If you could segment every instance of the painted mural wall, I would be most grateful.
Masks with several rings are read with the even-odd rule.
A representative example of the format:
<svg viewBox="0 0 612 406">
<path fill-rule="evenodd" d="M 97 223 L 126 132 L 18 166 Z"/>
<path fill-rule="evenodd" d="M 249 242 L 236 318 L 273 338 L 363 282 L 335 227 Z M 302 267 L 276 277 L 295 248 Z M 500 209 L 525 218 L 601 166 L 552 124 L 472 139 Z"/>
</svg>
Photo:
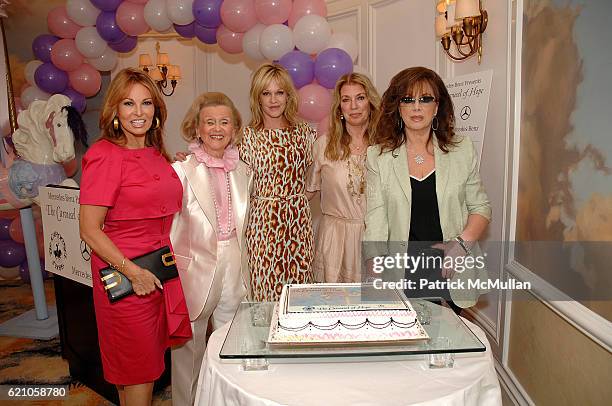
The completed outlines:
<svg viewBox="0 0 612 406">
<path fill-rule="evenodd" d="M 612 321 L 612 271 L 612 141 L 610 124 L 612 84 L 609 73 L 612 62 L 612 50 L 607 42 L 612 36 L 612 28 L 607 20 L 612 8 L 608 0 L 525 0 L 523 33 L 520 160 L 518 208 L 515 258 L 522 264 L 557 288 Z"/>
</svg>

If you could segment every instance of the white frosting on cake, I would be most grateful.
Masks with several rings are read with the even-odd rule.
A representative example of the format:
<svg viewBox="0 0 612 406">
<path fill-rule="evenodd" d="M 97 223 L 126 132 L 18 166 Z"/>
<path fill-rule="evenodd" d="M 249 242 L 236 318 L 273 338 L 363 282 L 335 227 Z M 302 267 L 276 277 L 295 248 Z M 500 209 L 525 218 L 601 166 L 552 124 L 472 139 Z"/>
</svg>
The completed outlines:
<svg viewBox="0 0 612 406">
<path fill-rule="evenodd" d="M 272 320 L 270 334 L 270 342 L 295 343 L 332 343 L 389 341 L 423 339 L 429 338 L 418 321 L 417 316 L 410 303 L 399 291 L 391 290 L 384 292 L 372 291 L 370 286 L 367 294 L 362 292 L 362 284 L 319 284 L 285 285 L 281 294 L 280 302 Z"/>
</svg>

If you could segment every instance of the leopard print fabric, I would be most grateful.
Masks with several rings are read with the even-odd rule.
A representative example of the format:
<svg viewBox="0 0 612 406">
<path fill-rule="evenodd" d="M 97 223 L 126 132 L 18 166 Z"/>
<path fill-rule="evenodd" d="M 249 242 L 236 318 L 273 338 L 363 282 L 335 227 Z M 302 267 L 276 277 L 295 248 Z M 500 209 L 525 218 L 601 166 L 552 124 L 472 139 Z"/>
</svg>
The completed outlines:
<svg viewBox="0 0 612 406">
<path fill-rule="evenodd" d="M 290 283 L 313 283 L 311 264 L 313 257 L 313 236 L 312 221 L 309 203 L 305 194 L 305 183 L 307 171 L 312 162 L 312 147 L 315 137 L 314 129 L 303 123 L 291 128 L 267 130 L 256 130 L 250 127 L 245 128 L 239 150 L 241 159 L 249 166 L 253 176 L 253 185 L 246 237 L 252 294 L 255 301 L 275 301 L 279 299 L 283 284 Z"/>
</svg>

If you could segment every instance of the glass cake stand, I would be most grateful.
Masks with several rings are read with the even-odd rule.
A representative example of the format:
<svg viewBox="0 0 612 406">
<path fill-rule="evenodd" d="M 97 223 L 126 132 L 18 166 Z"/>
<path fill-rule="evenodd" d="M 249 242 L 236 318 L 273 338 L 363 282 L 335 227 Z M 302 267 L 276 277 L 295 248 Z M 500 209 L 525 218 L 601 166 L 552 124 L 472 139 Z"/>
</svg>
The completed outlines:
<svg viewBox="0 0 612 406">
<path fill-rule="evenodd" d="M 319 345 L 303 345 L 291 347 L 271 345 L 267 343 L 271 318 L 276 302 L 242 302 L 235 315 L 218 357 L 228 360 L 258 360 L 262 361 L 276 359 L 291 359 L 284 362 L 295 362 L 299 359 L 318 358 L 353 358 L 357 357 L 361 360 L 383 356 L 408 356 L 424 354 L 467 353 L 485 352 L 485 346 L 457 315 L 451 309 L 420 299 L 411 298 L 410 302 L 419 315 L 419 319 L 431 339 L 406 343 L 362 344 L 325 346 Z"/>
</svg>

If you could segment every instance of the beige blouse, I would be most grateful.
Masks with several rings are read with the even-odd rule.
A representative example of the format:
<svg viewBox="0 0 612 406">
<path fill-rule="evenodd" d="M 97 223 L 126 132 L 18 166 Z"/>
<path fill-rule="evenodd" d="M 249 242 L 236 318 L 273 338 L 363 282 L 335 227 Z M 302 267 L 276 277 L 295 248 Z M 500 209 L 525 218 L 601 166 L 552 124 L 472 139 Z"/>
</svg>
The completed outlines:
<svg viewBox="0 0 612 406">
<path fill-rule="evenodd" d="M 331 161 L 324 157 L 325 150 L 328 140 L 328 136 L 321 136 L 315 142 L 313 148 L 313 163 L 310 168 L 306 185 L 306 189 L 310 192 L 321 191 L 321 211 L 323 215 L 319 224 L 315 239 L 315 255 L 313 263 L 314 278 L 318 282 L 359 282 L 361 278 L 361 241 L 364 229 L 364 219 L 366 206 L 365 185 L 365 155 L 351 155 L 347 160 Z"/>
</svg>

